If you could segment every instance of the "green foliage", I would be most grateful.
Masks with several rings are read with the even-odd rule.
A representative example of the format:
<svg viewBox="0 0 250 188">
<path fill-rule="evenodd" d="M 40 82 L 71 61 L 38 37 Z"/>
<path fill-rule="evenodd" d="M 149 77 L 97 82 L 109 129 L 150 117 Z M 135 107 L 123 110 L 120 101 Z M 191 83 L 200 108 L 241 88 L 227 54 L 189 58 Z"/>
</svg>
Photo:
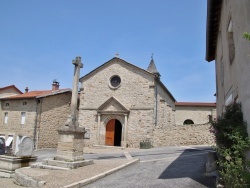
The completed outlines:
<svg viewBox="0 0 250 188">
<path fill-rule="evenodd" d="M 243 33 L 243 38 L 244 38 L 250 41 L 250 33 L 246 32 Z"/>
<path fill-rule="evenodd" d="M 250 174 L 248 170 L 250 166 L 249 162 L 245 158 L 245 151 L 250 148 L 250 141 L 248 137 L 246 126 L 247 126 L 243 119 L 243 115 L 241 111 L 241 105 L 236 103 L 227 107 L 225 111 L 220 118 L 218 118 L 217 122 L 213 122 L 212 125 L 214 129 L 217 147 L 216 148 L 219 158 L 218 163 L 220 167 L 220 173 L 227 187 L 231 188 L 241 188 L 250 187 Z"/>
</svg>

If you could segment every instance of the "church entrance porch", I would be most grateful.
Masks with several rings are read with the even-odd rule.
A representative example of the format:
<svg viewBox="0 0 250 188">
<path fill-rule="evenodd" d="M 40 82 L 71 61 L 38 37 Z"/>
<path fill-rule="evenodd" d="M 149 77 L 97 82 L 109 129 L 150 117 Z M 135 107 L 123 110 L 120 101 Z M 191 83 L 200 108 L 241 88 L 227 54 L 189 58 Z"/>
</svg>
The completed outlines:
<svg viewBox="0 0 250 188">
<path fill-rule="evenodd" d="M 105 145 L 112 146 L 121 146 L 122 130 L 122 125 L 120 121 L 116 119 L 111 119 L 111 121 L 110 119 L 106 125 L 106 134 Z"/>
</svg>

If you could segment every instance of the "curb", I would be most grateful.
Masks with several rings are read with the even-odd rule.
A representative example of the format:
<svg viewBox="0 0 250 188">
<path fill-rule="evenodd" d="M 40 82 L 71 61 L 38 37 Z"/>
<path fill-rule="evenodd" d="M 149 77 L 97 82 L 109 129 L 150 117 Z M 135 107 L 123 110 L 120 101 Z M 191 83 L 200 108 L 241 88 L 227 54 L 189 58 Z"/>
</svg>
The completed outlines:
<svg viewBox="0 0 250 188">
<path fill-rule="evenodd" d="M 134 160 L 117 167 L 100 174 L 92 177 L 91 178 L 80 181 L 70 184 L 66 186 L 63 186 L 63 188 L 80 188 L 97 180 L 102 178 L 119 170 L 131 165 L 140 161 L 140 159 L 134 159 Z"/>
<path fill-rule="evenodd" d="M 14 181 L 18 182 L 19 185 L 27 187 L 42 187 L 46 182 L 47 181 L 42 181 L 36 180 L 31 177 L 28 176 L 21 173 L 19 169 L 15 170 L 15 173 L 13 179 L 14 177 Z M 23 167 L 26 168 L 31 168 L 29 167 Z"/>
</svg>

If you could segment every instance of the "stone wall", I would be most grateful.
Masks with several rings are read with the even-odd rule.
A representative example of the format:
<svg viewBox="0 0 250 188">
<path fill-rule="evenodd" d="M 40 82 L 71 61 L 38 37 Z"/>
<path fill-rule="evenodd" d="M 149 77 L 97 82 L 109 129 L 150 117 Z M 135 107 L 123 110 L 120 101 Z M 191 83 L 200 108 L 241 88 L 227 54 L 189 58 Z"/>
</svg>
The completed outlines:
<svg viewBox="0 0 250 188">
<path fill-rule="evenodd" d="M 70 107 L 71 93 L 62 93 L 64 94 L 59 94 L 52 96 L 41 98 L 40 106 L 39 107 L 41 116 L 39 114 L 37 127 L 38 140 L 37 147 L 38 149 L 45 148 L 53 148 L 57 147 L 58 137 L 59 136 L 57 131 L 61 126 L 65 125 L 67 118 L 70 113 Z"/>
<path fill-rule="evenodd" d="M 128 120 L 128 126 L 127 139 L 127 143 L 128 147 L 133 147 L 137 148 L 140 146 L 140 142 L 147 140 L 148 140 L 152 141 L 154 138 L 153 130 L 154 124 L 154 111 L 153 109 L 149 110 L 151 109 L 147 110 L 132 110 L 130 113 Z"/>
<path fill-rule="evenodd" d="M 154 78 L 151 74 L 142 72 L 135 69 L 133 67 L 127 66 L 120 62 L 115 61 L 103 67 L 101 71 L 97 71 L 94 75 L 86 77 L 83 81 L 82 86 L 85 89 L 81 96 L 80 108 L 94 108 L 96 109 L 105 102 L 111 97 L 114 96 L 124 106 L 129 109 L 133 107 L 135 108 L 142 107 L 152 107 L 154 104 L 154 88 L 149 87 L 150 85 L 154 85 Z M 110 86 L 110 78 L 114 75 L 118 75 L 121 79 L 121 86 L 117 89 L 112 89 Z"/>
<path fill-rule="evenodd" d="M 130 148 L 134 145 L 138 146 L 139 142 L 138 141 L 145 138 L 145 134 L 141 137 L 142 133 L 149 132 L 148 129 L 152 130 L 152 126 L 154 114 L 153 111 L 155 103 L 154 98 L 154 76 L 151 74 L 141 70 L 123 62 L 118 59 L 116 59 L 111 62 L 103 66 L 92 75 L 87 76 L 83 79 L 82 86 L 84 89 L 81 93 L 79 120 L 80 126 L 85 126 L 86 129 L 90 129 L 90 139 L 85 139 L 85 145 L 98 144 L 98 134 L 97 109 L 109 99 L 113 97 L 118 100 L 121 105 L 130 110 L 128 117 L 128 135 L 127 139 Z M 105 119 L 111 117 L 112 113 L 108 115 L 101 114 L 100 131 L 100 137 L 99 144 L 105 144 L 105 134 L 106 128 Z M 118 75 L 121 79 L 121 85 L 116 89 L 110 87 L 110 78 L 114 75 Z M 124 115 L 117 115 L 116 113 L 120 109 L 114 109 L 113 117 L 122 119 L 124 122 Z M 150 137 L 153 138 L 153 134 L 151 130 Z M 150 124 L 148 124 L 148 118 L 150 118 Z M 124 123 L 122 122 L 123 129 L 124 131 Z"/>
<path fill-rule="evenodd" d="M 195 144 L 209 144 L 213 143 L 213 136 L 209 132 L 208 115 L 212 114 L 212 108 L 188 108 L 176 107 L 174 99 L 169 94 L 167 90 L 162 84 L 155 80 L 154 75 L 148 73 L 132 66 L 118 59 L 114 59 L 110 62 L 103 65 L 81 79 L 83 89 L 81 93 L 80 102 L 79 120 L 80 126 L 83 126 L 90 131 L 90 138 L 85 140 L 85 146 L 92 146 L 98 144 L 105 145 L 106 127 L 108 120 L 113 119 L 117 119 L 121 122 L 122 128 L 122 141 L 126 140 L 126 146 L 140 148 L 140 142 L 149 141 L 155 146 Z M 110 78 L 114 75 L 118 75 L 121 79 L 121 85 L 115 89 L 110 86 Z M 125 113 L 120 113 L 123 107 L 128 110 L 127 135 L 125 132 Z M 186 118 L 192 118 L 196 125 L 188 125 L 183 126 L 183 122 Z M 156 99 L 155 92 L 157 92 L 157 114 L 156 111 Z M 114 97 L 111 102 L 107 104 L 112 97 Z M 204 125 L 197 125 L 198 124 L 206 124 Z M 98 122 L 98 115 L 100 119 Z"/>
<path fill-rule="evenodd" d="M 210 131 L 210 124 L 205 124 L 207 125 L 182 125 L 170 127 L 163 129 L 156 127 L 154 131 L 155 136 L 154 139 L 153 145 L 156 147 L 162 146 L 166 146 L 193 145 L 211 145 L 215 144 L 214 140 L 214 136 Z"/>
<path fill-rule="evenodd" d="M 2 98 L 11 96 L 16 95 L 21 93 L 19 92 L 15 89 L 12 87 L 8 87 L 10 88 L 5 88 L 4 90 L 0 91 L 0 98 Z"/>
<path fill-rule="evenodd" d="M 195 124 L 205 124 L 209 122 L 209 115 L 213 116 L 212 117 L 212 118 L 216 118 L 216 107 L 209 107 L 191 106 L 176 106 L 175 119 L 176 117 L 176 125 L 183 125 L 184 121 L 188 119 L 192 120 L 194 123 Z"/>
<path fill-rule="evenodd" d="M 24 100 L 15 100 L 1 101 L 1 106 L 2 110 L 0 114 L 0 135 L 5 135 L 7 140 L 8 135 L 9 136 L 13 136 L 14 140 L 13 141 L 13 148 L 15 145 L 15 136 L 28 136 L 32 138 L 33 140 L 34 136 L 34 128 L 36 116 L 36 103 L 34 99 L 26 99 Z M 25 123 L 21 125 L 21 112 L 26 112 L 25 121 Z M 8 114 L 8 121 L 5 125 L 4 120 L 4 115 L 6 111 Z M 9 106 L 4 105 L 9 102 Z"/>
<path fill-rule="evenodd" d="M 69 104 L 71 97 L 71 93 L 65 93 L 52 96 L 41 98 L 38 104 L 35 99 L 21 99 L 15 100 L 1 101 L 0 122 L 0 135 L 6 135 L 6 139 L 9 135 L 14 136 L 13 145 L 15 147 L 15 136 L 29 136 L 34 140 L 36 140 L 37 149 L 46 148 L 53 148 L 57 146 L 57 140 L 58 136 L 57 129 L 65 123 L 70 109 Z M 26 113 L 25 119 L 25 123 L 21 125 L 21 111 Z M 8 114 L 8 121 L 5 125 L 4 120 L 4 115 L 6 111 Z M 35 126 L 37 126 L 36 131 L 37 133 L 34 139 Z M 9 102 L 9 106 L 4 105 Z M 38 137 L 38 143 L 37 141 Z"/>
<path fill-rule="evenodd" d="M 225 106 L 232 102 L 237 101 L 241 103 L 242 107 L 242 111 L 244 115 L 244 120 L 246 120 L 248 124 L 248 133 L 250 136 L 250 118 L 249 114 L 250 108 L 250 102 L 249 98 L 250 84 L 249 85 L 250 77 L 250 73 L 249 56 L 250 48 L 249 41 L 242 38 L 243 32 L 250 32 L 250 24 L 249 20 L 250 14 L 250 1 L 246 0 L 237 1 L 233 0 L 222 1 L 222 8 L 220 18 L 220 23 L 218 31 L 218 38 L 216 46 L 216 55 L 215 59 L 216 75 L 216 83 L 217 91 L 216 95 L 217 99 L 217 108 L 218 116 L 220 116 L 225 108 Z M 232 26 L 229 33 L 228 28 L 231 20 Z M 235 57 L 232 59 L 231 57 Z"/>
</svg>

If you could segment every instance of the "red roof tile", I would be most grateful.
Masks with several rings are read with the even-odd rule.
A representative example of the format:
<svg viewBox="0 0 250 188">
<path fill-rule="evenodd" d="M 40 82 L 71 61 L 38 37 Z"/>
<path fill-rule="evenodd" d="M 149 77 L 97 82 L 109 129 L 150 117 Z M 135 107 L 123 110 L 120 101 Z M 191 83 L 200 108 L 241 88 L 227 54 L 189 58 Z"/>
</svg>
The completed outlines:
<svg viewBox="0 0 250 188">
<path fill-rule="evenodd" d="M 216 107 L 216 103 L 212 103 L 198 102 L 176 102 L 175 105 L 178 106 L 189 106 L 192 107 L 190 106 L 205 107 Z"/>
<path fill-rule="evenodd" d="M 16 99 L 25 99 L 32 98 L 41 97 L 45 97 L 51 95 L 58 94 L 63 92 L 72 91 L 69 89 L 62 89 L 58 90 L 46 90 L 36 91 L 32 91 L 18 95 L 8 97 L 4 98 L 1 99 L 9 99 L 7 100 Z"/>
</svg>

